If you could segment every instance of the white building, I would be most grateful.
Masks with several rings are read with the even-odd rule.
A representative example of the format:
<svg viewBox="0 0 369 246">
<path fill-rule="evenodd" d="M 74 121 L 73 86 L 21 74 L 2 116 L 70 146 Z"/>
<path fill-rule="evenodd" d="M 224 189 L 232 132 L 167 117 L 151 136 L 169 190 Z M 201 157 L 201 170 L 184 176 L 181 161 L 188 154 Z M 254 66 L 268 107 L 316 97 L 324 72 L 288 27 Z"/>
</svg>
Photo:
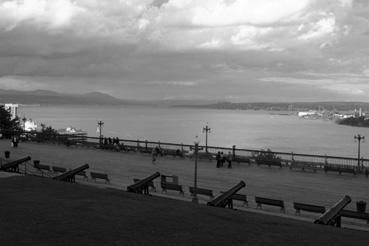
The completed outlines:
<svg viewBox="0 0 369 246">
<path fill-rule="evenodd" d="M 19 105 L 17 104 L 6 104 L 5 103 L 4 108 L 9 111 L 11 115 L 11 119 L 15 119 L 18 115 L 18 109 Z"/>
<path fill-rule="evenodd" d="M 317 111 L 314 111 L 310 110 L 312 111 L 302 112 L 298 112 L 298 117 L 308 117 L 312 116 L 317 115 Z"/>
<path fill-rule="evenodd" d="M 31 120 L 28 120 L 24 122 L 24 130 L 27 132 L 33 131 L 37 130 L 37 126 L 38 127 L 36 123 L 35 122 Z"/>
</svg>

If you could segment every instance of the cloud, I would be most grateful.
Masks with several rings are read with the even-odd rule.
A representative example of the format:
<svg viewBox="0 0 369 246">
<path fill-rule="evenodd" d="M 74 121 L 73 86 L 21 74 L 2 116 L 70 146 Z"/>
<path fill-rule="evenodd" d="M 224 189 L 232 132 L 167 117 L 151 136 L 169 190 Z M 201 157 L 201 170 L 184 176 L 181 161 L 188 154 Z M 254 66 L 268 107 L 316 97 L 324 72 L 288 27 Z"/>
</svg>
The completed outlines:
<svg viewBox="0 0 369 246">
<path fill-rule="evenodd" d="M 56 0 L 52 1 L 40 0 L 25 0 L 21 1 L 3 1 L 0 5 L 0 22 L 2 27 L 9 31 L 20 25 L 32 23 L 41 27 L 54 29 L 61 28 L 70 24 L 71 19 L 78 14 L 82 13 L 82 9 L 70 0 Z"/>
<path fill-rule="evenodd" d="M 31 82 L 42 81 L 42 85 L 51 88 L 64 88 L 55 84 L 64 84 L 66 88 L 90 88 L 131 95 L 140 91 L 151 81 L 155 81 L 150 88 L 157 86 L 156 97 L 163 91 L 163 85 L 169 86 L 166 97 L 170 97 L 178 87 L 181 95 L 195 87 L 201 92 L 208 93 L 209 85 L 219 86 L 219 96 L 229 83 L 238 87 L 227 93 L 236 97 L 243 97 L 236 93 L 252 83 L 272 84 L 277 82 L 259 80 L 259 78 L 272 78 L 280 84 L 305 88 L 313 84 L 318 89 L 338 94 L 354 95 L 356 91 L 347 89 L 353 83 L 330 77 L 324 77 L 324 73 L 354 74 L 358 78 L 367 73 L 369 61 L 368 41 L 369 5 L 366 0 L 282 0 L 278 1 L 272 0 L 117 0 L 104 1 L 92 0 L 8 0 L 0 2 L 0 75 L 22 78 L 24 87 L 40 86 Z M 358 80 L 359 90 L 367 92 L 364 82 Z M 307 72 L 321 74 L 316 78 L 306 77 Z M 290 84 L 276 78 L 290 78 Z M 290 90 L 283 86 L 285 91 L 294 92 L 298 89 Z M 262 89 L 253 92 L 260 96 Z"/>
<path fill-rule="evenodd" d="M 0 77 L 0 87 L 1 89 L 10 90 L 20 90 L 24 91 L 33 90 L 42 89 L 46 86 L 44 84 L 39 82 L 31 81 L 26 78 L 16 77 Z"/>
<path fill-rule="evenodd" d="M 364 74 L 360 75 L 356 74 L 345 73 L 327 74 L 305 73 L 300 75 L 300 77 L 271 77 L 259 78 L 259 81 L 264 82 L 280 83 L 292 85 L 305 85 L 309 86 L 314 87 L 321 90 L 326 90 L 349 96 L 366 95 L 369 91 L 368 77 Z"/>
</svg>

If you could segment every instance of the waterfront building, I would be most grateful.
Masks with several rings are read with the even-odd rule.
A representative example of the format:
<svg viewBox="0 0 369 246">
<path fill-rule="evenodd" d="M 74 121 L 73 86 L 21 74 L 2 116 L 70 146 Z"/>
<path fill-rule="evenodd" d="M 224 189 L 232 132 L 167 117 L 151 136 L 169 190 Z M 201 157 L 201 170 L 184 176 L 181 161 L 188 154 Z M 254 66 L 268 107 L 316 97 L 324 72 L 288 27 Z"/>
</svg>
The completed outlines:
<svg viewBox="0 0 369 246">
<path fill-rule="evenodd" d="M 66 127 L 68 128 L 60 129 L 57 130 L 58 134 L 65 135 L 74 135 L 83 136 L 87 136 L 87 132 L 84 131 L 80 129 L 77 129 L 73 127 Z"/>
<path fill-rule="evenodd" d="M 9 103 L 4 105 L 5 109 L 9 111 L 11 115 L 11 119 L 15 119 L 18 115 L 18 109 L 19 105 L 17 104 L 13 104 Z"/>
<path fill-rule="evenodd" d="M 28 132 L 35 131 L 36 131 L 38 126 L 34 121 L 30 120 L 26 120 L 24 123 L 24 131 Z"/>
</svg>

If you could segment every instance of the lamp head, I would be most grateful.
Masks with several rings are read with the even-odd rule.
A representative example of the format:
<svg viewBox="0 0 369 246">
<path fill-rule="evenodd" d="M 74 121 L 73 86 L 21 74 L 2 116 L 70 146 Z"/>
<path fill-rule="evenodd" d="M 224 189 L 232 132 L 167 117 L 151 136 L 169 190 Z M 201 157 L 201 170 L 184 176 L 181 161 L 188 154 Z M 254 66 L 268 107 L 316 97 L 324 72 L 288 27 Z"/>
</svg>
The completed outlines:
<svg viewBox="0 0 369 246">
<path fill-rule="evenodd" d="M 195 137 L 194 144 L 197 145 L 198 145 L 200 141 L 199 140 L 197 134 Z"/>
</svg>

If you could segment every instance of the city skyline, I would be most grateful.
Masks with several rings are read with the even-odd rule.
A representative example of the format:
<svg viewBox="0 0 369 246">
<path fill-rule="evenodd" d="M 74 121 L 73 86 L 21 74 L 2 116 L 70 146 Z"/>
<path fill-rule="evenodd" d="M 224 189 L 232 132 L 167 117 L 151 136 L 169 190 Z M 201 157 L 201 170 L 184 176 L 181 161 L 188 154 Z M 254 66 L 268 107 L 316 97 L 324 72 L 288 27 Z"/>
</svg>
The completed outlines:
<svg viewBox="0 0 369 246">
<path fill-rule="evenodd" d="M 165 99 L 184 100 L 194 99 L 239 101 L 322 101 L 326 100 L 369 101 L 369 50 L 367 46 L 369 34 L 369 3 L 364 0 L 303 0 L 299 1 L 289 0 L 270 1 L 266 0 L 208 0 L 204 1 L 186 0 L 114 0 L 109 2 L 93 0 L 57 0 L 53 1 L 37 0 L 0 1 L 0 89 L 33 90 L 51 90 L 69 93 L 99 91 L 124 99 L 161 100 Z"/>
</svg>

